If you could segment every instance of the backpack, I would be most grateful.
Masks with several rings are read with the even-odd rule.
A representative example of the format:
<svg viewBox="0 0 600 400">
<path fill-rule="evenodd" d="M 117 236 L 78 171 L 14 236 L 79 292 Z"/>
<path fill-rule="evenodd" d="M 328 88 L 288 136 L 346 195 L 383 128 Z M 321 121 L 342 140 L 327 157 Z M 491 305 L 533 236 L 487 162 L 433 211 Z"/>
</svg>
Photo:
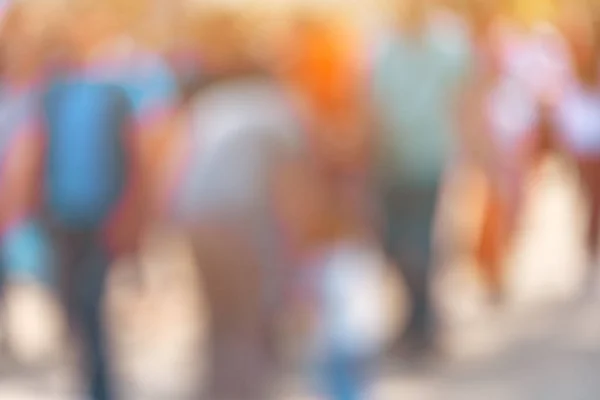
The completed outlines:
<svg viewBox="0 0 600 400">
<path fill-rule="evenodd" d="M 73 79 L 55 83 L 47 91 L 43 99 L 44 131 L 46 144 L 43 165 L 43 206 L 45 214 L 55 223 L 74 228 L 96 228 L 105 223 L 123 196 L 128 176 L 128 145 L 126 135 L 130 126 L 132 111 L 127 95 L 121 87 L 111 84 Z"/>
</svg>

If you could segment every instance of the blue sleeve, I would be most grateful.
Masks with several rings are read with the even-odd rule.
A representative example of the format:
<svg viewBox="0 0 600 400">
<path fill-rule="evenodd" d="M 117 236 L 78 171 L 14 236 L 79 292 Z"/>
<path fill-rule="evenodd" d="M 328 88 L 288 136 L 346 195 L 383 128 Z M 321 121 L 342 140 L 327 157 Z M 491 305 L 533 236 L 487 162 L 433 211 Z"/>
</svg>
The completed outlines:
<svg viewBox="0 0 600 400">
<path fill-rule="evenodd" d="M 128 85 L 134 108 L 139 117 L 145 117 L 147 113 L 159 112 L 170 109 L 175 106 L 178 99 L 178 87 L 176 79 L 173 73 L 166 63 L 159 61 L 155 61 L 152 65 L 147 67 L 143 74 L 134 78 L 132 83 Z"/>
</svg>

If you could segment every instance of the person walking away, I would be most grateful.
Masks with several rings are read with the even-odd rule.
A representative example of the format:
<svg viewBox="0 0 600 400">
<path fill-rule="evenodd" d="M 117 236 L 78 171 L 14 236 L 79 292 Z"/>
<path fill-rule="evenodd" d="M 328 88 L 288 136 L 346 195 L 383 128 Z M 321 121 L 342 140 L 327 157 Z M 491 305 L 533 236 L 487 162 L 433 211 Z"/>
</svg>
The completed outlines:
<svg viewBox="0 0 600 400">
<path fill-rule="evenodd" d="M 107 236 L 116 257 L 127 256 L 136 267 L 131 269 L 133 281 L 142 289 L 146 277 L 139 255 L 139 244 L 143 236 L 161 222 L 156 207 L 156 193 L 161 190 L 158 179 L 172 137 L 169 126 L 178 103 L 179 91 L 173 73 L 157 48 L 145 43 L 142 33 L 135 34 L 136 16 L 123 13 L 118 3 L 79 2 L 71 6 L 74 10 L 69 33 L 71 44 L 80 54 L 72 69 L 93 79 L 117 85 L 125 91 L 133 109 L 133 129 L 136 133 L 133 143 L 139 156 L 139 163 L 144 167 L 135 169 L 136 176 L 128 186 L 125 198 L 109 222 Z"/>
<path fill-rule="evenodd" d="M 339 20 L 332 16 L 322 15 L 315 11 L 315 14 L 300 15 L 292 33 L 292 40 L 287 42 L 286 51 L 281 55 L 282 75 L 304 106 L 300 109 L 307 132 L 310 151 L 322 174 L 329 182 L 330 189 L 337 198 L 338 206 L 346 210 L 347 218 L 357 225 L 362 225 L 365 235 L 371 235 L 373 228 L 373 202 L 371 198 L 371 138 L 367 115 L 370 107 L 366 106 L 368 96 L 365 92 L 366 79 L 360 53 L 362 47 L 357 34 L 349 21 Z"/>
<path fill-rule="evenodd" d="M 50 83 L 42 98 L 42 116 L 38 125 L 39 212 L 42 223 L 50 238 L 59 277 L 59 294 L 65 310 L 70 331 L 80 341 L 84 374 L 90 398 L 100 400 L 116 398 L 110 375 L 110 359 L 102 308 L 109 268 L 118 256 L 134 247 L 141 222 L 140 215 L 131 212 L 142 210 L 143 195 L 140 183 L 141 155 L 135 141 L 136 117 L 129 93 L 116 81 L 94 69 L 100 59 L 113 49 L 106 36 L 115 21 L 115 17 L 106 7 L 84 7 L 73 11 L 77 24 L 86 22 L 86 34 L 75 35 L 73 49 L 77 65 Z M 132 228 L 132 219 L 137 226 Z M 102 64 L 105 69 L 111 65 Z"/>
<path fill-rule="evenodd" d="M 404 343 L 410 351 L 419 354 L 430 349 L 435 340 L 434 321 L 430 284 L 434 259 L 433 246 L 435 219 L 440 183 L 457 128 L 457 108 L 469 76 L 472 55 L 467 31 L 453 16 L 436 11 L 435 3 L 428 1 L 408 1 L 407 11 L 397 30 L 389 34 L 381 44 L 373 66 L 373 87 L 375 111 L 381 127 L 379 148 L 381 152 L 380 191 L 382 202 L 382 237 L 387 254 L 402 272 L 406 280 L 412 308 L 407 328 L 404 334 Z"/>
<path fill-rule="evenodd" d="M 277 214 L 285 227 L 286 236 L 293 255 L 292 262 L 295 268 L 288 292 L 288 302 L 299 308 L 292 318 L 301 320 L 300 330 L 306 335 L 306 355 L 310 369 L 308 373 L 316 393 L 332 400 L 367 399 L 373 383 L 371 370 L 382 347 L 378 330 L 383 326 L 381 318 L 385 318 L 385 309 L 380 302 L 381 282 L 384 262 L 376 246 L 364 234 L 363 227 L 348 219 L 345 210 L 339 207 L 338 199 L 328 186 L 329 182 L 311 158 L 305 155 L 291 158 L 279 170 L 275 187 Z"/>
<path fill-rule="evenodd" d="M 562 96 L 571 76 L 570 55 L 560 31 L 544 19 L 531 21 L 510 8 L 507 15 L 496 16 L 488 27 L 485 36 L 488 48 L 483 67 L 484 77 L 478 100 L 470 107 L 479 109 L 483 117 L 483 124 L 480 128 L 490 137 L 495 154 L 487 163 L 487 191 L 480 234 L 475 253 L 484 283 L 488 289 L 492 304 L 500 304 L 504 301 L 506 271 L 502 264 L 518 229 L 527 190 L 526 180 L 532 172 L 536 173 L 547 155 L 555 150 L 552 128 L 552 103 Z"/>
<path fill-rule="evenodd" d="M 570 42 L 575 61 L 577 75 L 567 89 L 565 93 L 555 105 L 555 115 L 551 120 L 555 126 L 562 145 L 563 153 L 575 162 L 582 190 L 587 199 L 589 212 L 587 222 L 586 246 L 587 268 L 584 280 L 584 294 L 591 294 L 597 286 L 599 233 L 600 227 L 600 112 L 599 49 L 597 28 L 591 24 L 590 15 L 580 15 L 576 31 L 571 31 Z"/>
<path fill-rule="evenodd" d="M 475 255 L 484 285 L 488 291 L 490 302 L 497 305 L 503 301 L 505 290 L 505 271 L 503 263 L 515 232 L 521 209 L 524 187 L 524 182 L 535 143 L 535 134 L 538 124 L 538 106 L 536 98 L 517 80 L 506 70 L 502 52 L 502 19 L 490 14 L 488 9 L 488 14 L 478 17 L 473 35 L 477 45 L 478 65 L 477 77 L 473 81 L 470 103 L 465 109 L 464 121 L 470 121 L 462 129 L 475 129 L 468 137 L 480 147 L 469 153 L 486 178 L 486 193 L 484 204 L 483 218 L 475 249 Z"/>
<path fill-rule="evenodd" d="M 297 148 L 300 135 L 287 95 L 270 75 L 248 55 L 243 31 L 229 28 L 236 24 L 237 16 L 217 13 L 207 26 L 210 43 L 203 43 L 203 84 L 197 94 L 191 98 L 183 125 L 189 135 L 188 162 L 174 199 L 177 213 L 191 234 L 209 308 L 210 347 L 209 352 L 210 375 L 206 397 L 212 400 L 267 399 L 268 370 L 267 346 L 270 311 L 280 300 L 277 294 L 282 267 L 281 238 L 273 212 L 271 192 L 271 182 L 281 160 Z M 210 47 L 215 34 L 222 39 L 217 49 Z"/>
<path fill-rule="evenodd" d="M 362 92 L 366 82 L 361 63 L 361 45 L 350 23 L 325 13 L 301 14 L 293 27 L 291 39 L 280 56 L 282 77 L 291 88 L 303 107 L 298 107 L 307 136 L 308 154 L 285 172 L 280 187 L 281 198 L 280 205 L 286 227 L 293 231 L 296 269 L 292 283 L 300 286 L 290 293 L 299 293 L 292 301 L 313 316 L 308 339 L 313 345 L 307 353 L 317 391 L 331 399 L 365 399 L 370 388 L 369 369 L 378 352 L 377 345 L 365 346 L 368 329 L 377 329 L 380 325 L 363 320 L 358 330 L 348 328 L 346 321 L 355 321 L 363 300 L 376 298 L 369 290 L 368 277 L 378 277 L 379 265 L 374 266 L 362 261 L 377 253 L 373 245 L 374 215 L 371 169 L 371 131 L 368 126 L 368 97 Z M 369 316 L 380 316 L 384 312 L 376 306 L 369 309 Z M 356 273 L 363 278 L 355 281 Z M 375 286 L 382 283 L 374 279 Z"/>
<path fill-rule="evenodd" d="M 86 368 L 90 386 L 90 394 L 93 399 L 113 399 L 110 391 L 106 337 L 102 320 L 102 303 L 109 266 L 115 258 L 106 236 L 107 223 L 113 215 L 123 197 L 127 183 L 131 176 L 131 127 L 129 104 L 126 95 L 117 87 L 84 79 L 71 78 L 51 86 L 44 99 L 45 122 L 41 129 L 46 144 L 42 159 L 42 218 L 49 235 L 52 239 L 60 275 L 60 290 L 70 329 L 79 334 L 87 361 Z"/>
</svg>

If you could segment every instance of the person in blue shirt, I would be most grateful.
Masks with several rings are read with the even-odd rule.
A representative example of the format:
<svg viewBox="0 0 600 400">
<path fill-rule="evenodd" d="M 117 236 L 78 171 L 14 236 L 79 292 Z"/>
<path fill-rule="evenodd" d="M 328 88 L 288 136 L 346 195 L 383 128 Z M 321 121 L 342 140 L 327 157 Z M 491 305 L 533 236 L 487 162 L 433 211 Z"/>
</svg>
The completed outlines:
<svg viewBox="0 0 600 400">
<path fill-rule="evenodd" d="M 43 99 L 44 118 L 39 128 L 39 138 L 47 143 L 41 151 L 43 188 L 39 213 L 44 227 L 49 234 L 59 273 L 59 290 L 72 332 L 80 337 L 85 358 L 88 395 L 94 400 L 106 400 L 116 398 L 110 372 L 110 353 L 106 343 L 106 327 L 103 322 L 102 311 L 109 268 L 119 256 L 136 252 L 138 242 L 149 217 L 146 173 L 152 175 L 150 156 L 156 149 L 161 126 L 169 120 L 172 108 L 176 103 L 177 87 L 168 65 L 156 54 L 144 51 L 124 27 L 119 14 L 109 5 L 84 1 L 73 6 L 67 40 L 71 64 L 51 81 Z"/>
</svg>

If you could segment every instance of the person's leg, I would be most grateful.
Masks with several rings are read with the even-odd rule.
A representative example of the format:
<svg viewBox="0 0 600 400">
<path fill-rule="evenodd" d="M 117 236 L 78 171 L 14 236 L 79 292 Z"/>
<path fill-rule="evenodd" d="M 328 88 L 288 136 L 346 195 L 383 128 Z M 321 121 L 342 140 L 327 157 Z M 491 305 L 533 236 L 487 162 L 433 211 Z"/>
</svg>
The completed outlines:
<svg viewBox="0 0 600 400">
<path fill-rule="evenodd" d="M 71 340 L 78 339 L 82 347 L 82 357 L 84 373 L 88 387 L 88 394 L 92 400 L 103 400 L 112 399 L 109 390 L 108 367 L 106 346 L 102 321 L 102 312 L 101 307 L 109 259 L 93 233 L 54 226 L 49 226 L 51 237 L 53 241 L 57 266 L 59 273 L 59 293 L 66 315 Z"/>
<path fill-rule="evenodd" d="M 263 272 L 265 281 L 263 284 L 264 298 L 264 336 L 266 355 L 268 359 L 269 369 L 276 369 L 282 360 L 279 351 L 279 322 L 286 309 L 285 295 L 286 275 L 285 267 L 289 266 L 284 251 L 284 242 L 282 233 L 272 215 L 269 215 L 265 224 L 261 227 L 260 232 L 257 236 L 261 238 L 261 263 L 265 268 Z"/>
<path fill-rule="evenodd" d="M 476 256 L 484 284 L 490 296 L 490 298 L 494 303 L 499 301 L 503 298 L 504 279 L 502 266 L 505 240 L 504 236 L 505 220 L 506 216 L 505 207 L 499 194 L 494 190 L 490 188 L 486 201 L 486 205 L 483 216 L 483 222 L 478 246 L 476 250 Z"/>
<path fill-rule="evenodd" d="M 383 193 L 381 224 L 383 225 L 382 237 L 384 250 L 388 258 L 398 270 L 405 281 L 405 287 L 407 291 L 408 300 L 411 307 L 408 318 L 412 319 L 416 312 L 417 296 L 418 291 L 415 285 L 415 280 L 412 273 L 407 267 L 401 253 L 399 244 L 402 237 L 402 226 L 407 223 L 404 219 L 405 212 L 401 209 L 404 201 L 402 194 L 397 189 L 391 188 Z M 400 338 L 398 345 L 403 345 L 403 340 Z"/>
<path fill-rule="evenodd" d="M 77 267 L 82 254 L 82 237 L 65 229 L 61 229 L 55 226 L 45 225 L 51 238 L 54 260 L 54 268 L 57 275 L 57 287 L 59 300 L 63 308 L 67 323 L 68 333 L 71 336 L 76 335 L 78 330 L 77 299 L 77 289 L 80 271 Z"/>
<path fill-rule="evenodd" d="M 330 400 L 364 400 L 368 398 L 369 364 L 366 360 L 346 354 L 333 351 L 328 356 L 323 362 L 322 371 L 322 378 L 324 382 L 324 389 Z"/>
<path fill-rule="evenodd" d="M 106 400 L 115 398 L 111 391 L 112 387 L 110 379 L 110 367 L 106 325 L 103 320 L 103 304 L 109 268 L 111 263 L 111 257 L 100 241 L 91 238 L 81 265 L 82 273 L 79 296 L 80 312 L 79 318 L 80 324 L 80 332 L 86 363 L 90 397 L 94 400 Z"/>
<path fill-rule="evenodd" d="M 209 309 L 211 345 L 209 356 L 210 372 L 208 387 L 208 397 L 212 400 L 252 400 L 265 399 L 266 378 L 265 373 L 264 313 L 265 307 L 263 294 L 264 286 L 263 274 L 255 252 L 249 246 L 249 242 L 241 236 L 239 230 L 227 228 L 224 223 L 204 223 L 203 228 L 195 233 L 194 237 L 196 260 L 202 271 L 201 275 Z"/>
<path fill-rule="evenodd" d="M 429 347 L 433 340 L 433 320 L 430 287 L 430 278 L 432 258 L 431 249 L 433 238 L 434 220 L 437 201 L 437 188 L 402 187 L 396 188 L 386 196 L 385 205 L 385 248 L 388 255 L 402 274 L 405 280 L 410 303 L 412 307 L 405 332 L 403 336 L 402 345 L 407 345 L 412 349 L 420 350 Z"/>
</svg>

